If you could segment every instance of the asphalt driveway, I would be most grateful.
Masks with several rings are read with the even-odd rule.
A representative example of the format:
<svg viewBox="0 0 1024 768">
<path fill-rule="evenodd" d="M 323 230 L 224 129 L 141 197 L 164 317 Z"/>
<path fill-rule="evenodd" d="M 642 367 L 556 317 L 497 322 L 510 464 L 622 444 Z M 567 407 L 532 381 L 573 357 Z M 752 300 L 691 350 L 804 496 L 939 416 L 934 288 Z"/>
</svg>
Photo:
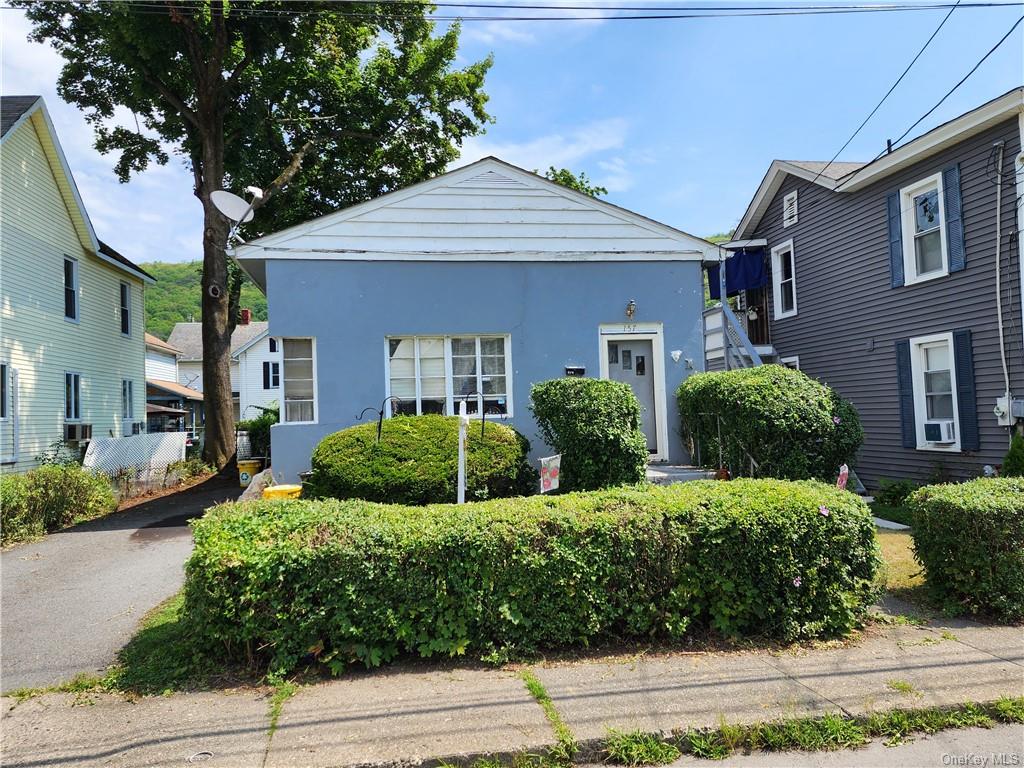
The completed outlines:
<svg viewBox="0 0 1024 768">
<path fill-rule="evenodd" d="M 51 685 L 66 681 L 81 672 L 99 673 L 115 660 L 116 652 L 130 639 L 142 615 L 178 590 L 183 580 L 183 566 L 193 547 L 188 521 L 216 502 L 238 498 L 238 486 L 215 478 L 185 490 L 140 504 L 109 516 L 0 553 L 0 690 Z"/>
</svg>

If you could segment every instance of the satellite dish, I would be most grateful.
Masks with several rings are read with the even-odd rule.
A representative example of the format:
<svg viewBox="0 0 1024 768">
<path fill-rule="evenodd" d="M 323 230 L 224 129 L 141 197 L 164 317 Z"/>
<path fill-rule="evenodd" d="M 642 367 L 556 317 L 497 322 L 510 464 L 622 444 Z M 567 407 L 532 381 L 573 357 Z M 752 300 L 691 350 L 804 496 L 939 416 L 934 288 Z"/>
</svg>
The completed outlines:
<svg viewBox="0 0 1024 768">
<path fill-rule="evenodd" d="M 215 207 L 226 217 L 233 222 L 247 222 L 253 220 L 254 214 L 251 205 L 242 198 L 230 192 L 223 190 L 211 192 L 210 198 Z"/>
</svg>

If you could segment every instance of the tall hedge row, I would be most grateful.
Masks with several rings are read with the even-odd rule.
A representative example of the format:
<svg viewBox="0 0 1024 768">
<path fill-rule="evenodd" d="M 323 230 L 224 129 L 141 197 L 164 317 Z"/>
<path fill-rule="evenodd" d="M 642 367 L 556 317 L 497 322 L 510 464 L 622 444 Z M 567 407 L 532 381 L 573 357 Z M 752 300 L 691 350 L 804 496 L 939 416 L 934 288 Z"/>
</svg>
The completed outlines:
<svg viewBox="0 0 1024 768">
<path fill-rule="evenodd" d="M 41 466 L 22 474 L 0 474 L 0 542 L 7 544 L 31 538 L 72 525 L 73 523 L 99 517 L 114 511 L 118 505 L 109 478 L 74 465 L 49 464 Z"/>
<path fill-rule="evenodd" d="M 580 646 L 601 638 L 676 639 L 702 627 L 727 635 L 788 639 L 844 633 L 855 625 L 870 600 L 878 559 L 869 510 L 858 497 L 821 483 L 741 480 L 730 483 L 703 481 L 667 487 L 621 488 L 596 492 L 495 500 L 465 506 L 437 505 L 415 508 L 348 501 L 253 502 L 220 506 L 193 523 L 196 546 L 187 566 L 184 619 L 210 653 L 260 661 L 277 670 L 288 670 L 311 653 L 337 670 L 352 662 L 375 666 L 403 654 L 507 658 L 539 649 Z"/>
<path fill-rule="evenodd" d="M 924 568 L 927 588 L 936 601 L 949 611 L 987 615 L 1010 621 L 1024 621 L 1024 478 L 983 478 L 964 483 L 926 486 L 910 495 L 915 557 Z"/>
<path fill-rule="evenodd" d="M 696 374 L 687 378 L 678 389 L 677 397 L 683 432 L 691 444 L 696 462 L 698 445 L 701 464 L 717 468 L 720 457 L 735 475 L 834 481 L 842 464 L 852 465 L 863 440 L 863 432 L 856 409 L 833 390 L 802 373 L 779 365 L 764 365 L 752 368 Z"/>
<path fill-rule="evenodd" d="M 644 481 L 649 456 L 646 438 L 641 428 L 641 405 L 627 383 L 578 377 L 567 377 L 534 384 L 531 390 L 531 407 L 543 440 L 562 456 L 560 487 L 565 490 L 590 490 Z"/>
<path fill-rule="evenodd" d="M 383 421 L 380 443 L 377 442 L 377 422 L 354 426 L 326 436 L 314 450 L 311 461 L 312 473 L 305 494 L 314 498 L 354 498 L 391 503 L 418 504 L 454 502 L 457 494 L 458 417 L 424 416 L 398 416 Z M 528 462 L 529 442 L 509 426 L 487 422 L 481 435 L 480 421 L 473 421 L 467 432 L 466 460 L 467 500 L 528 494 L 537 490 L 537 473 Z"/>
</svg>

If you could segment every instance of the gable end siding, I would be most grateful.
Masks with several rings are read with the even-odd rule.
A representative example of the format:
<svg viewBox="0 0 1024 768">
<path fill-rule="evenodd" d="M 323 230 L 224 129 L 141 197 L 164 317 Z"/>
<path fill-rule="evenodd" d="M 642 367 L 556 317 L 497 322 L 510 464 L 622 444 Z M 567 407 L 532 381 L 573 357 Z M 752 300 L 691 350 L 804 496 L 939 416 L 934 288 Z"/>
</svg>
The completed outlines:
<svg viewBox="0 0 1024 768">
<path fill-rule="evenodd" d="M 985 173 L 994 141 L 1005 141 L 1005 158 L 1015 158 L 1021 151 L 1017 119 L 1005 122 L 855 193 L 835 193 L 790 177 L 782 184 L 753 237 L 768 239 L 769 248 L 793 237 L 799 244 L 796 250 L 799 315 L 772 323 L 771 338 L 780 356 L 799 355 L 802 371 L 834 387 L 857 406 L 865 429 L 865 442 L 856 465 L 860 477 L 872 488 L 880 477 L 927 478 L 939 460 L 955 477 L 977 476 L 984 464 L 1000 463 L 1007 448 L 1006 430 L 997 425 L 991 410 L 1004 389 L 994 308 L 995 187 Z M 895 348 L 897 340 L 962 329 L 971 331 L 978 416 L 979 451 L 970 454 L 923 451 L 903 447 Z M 936 280 L 893 289 L 887 195 L 894 190 L 959 164 L 965 269 Z M 1003 284 L 1007 331 L 1005 335 L 1011 382 L 1024 383 L 1019 250 L 1004 246 L 1016 220 L 1014 187 L 1005 188 L 1002 202 Z M 782 206 L 785 193 L 800 188 L 801 214 L 798 224 L 782 229 Z"/>
</svg>

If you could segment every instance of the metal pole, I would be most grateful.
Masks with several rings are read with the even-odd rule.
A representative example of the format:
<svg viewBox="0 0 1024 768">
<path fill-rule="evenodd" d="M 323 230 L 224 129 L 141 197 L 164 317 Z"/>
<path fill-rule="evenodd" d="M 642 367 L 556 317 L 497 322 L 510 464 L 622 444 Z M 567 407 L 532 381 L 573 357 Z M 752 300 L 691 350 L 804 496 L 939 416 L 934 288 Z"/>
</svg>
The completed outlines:
<svg viewBox="0 0 1024 768">
<path fill-rule="evenodd" d="M 720 262 L 719 279 L 720 299 L 722 306 L 720 313 L 721 319 L 721 330 L 723 342 L 723 357 L 726 370 L 730 370 L 731 366 L 729 350 L 730 344 L 729 336 L 727 330 L 728 319 L 724 310 L 727 300 L 726 258 L 721 248 L 720 251 Z"/>
<path fill-rule="evenodd" d="M 457 495 L 457 504 L 465 504 L 465 499 L 466 482 L 465 451 L 467 429 L 469 422 L 467 411 L 466 400 L 461 400 L 459 408 L 459 423 L 458 456 Z"/>
</svg>

